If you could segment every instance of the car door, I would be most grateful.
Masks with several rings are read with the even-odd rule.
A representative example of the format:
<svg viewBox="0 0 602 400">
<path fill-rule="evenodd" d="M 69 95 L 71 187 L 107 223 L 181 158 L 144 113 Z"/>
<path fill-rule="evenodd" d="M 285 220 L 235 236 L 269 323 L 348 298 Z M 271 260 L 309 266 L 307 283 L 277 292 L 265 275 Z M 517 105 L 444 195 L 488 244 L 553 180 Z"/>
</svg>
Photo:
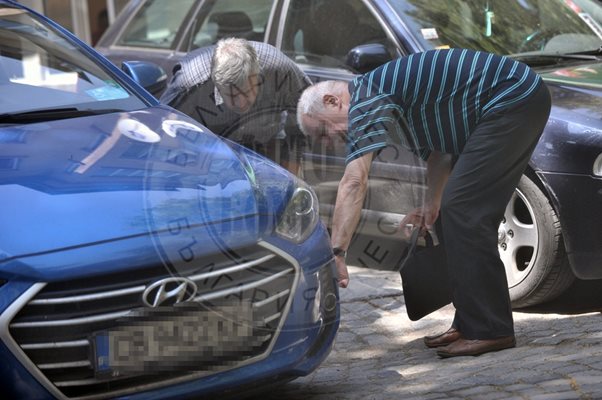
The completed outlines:
<svg viewBox="0 0 602 400">
<path fill-rule="evenodd" d="M 349 81 L 359 74 L 366 72 L 387 61 L 402 55 L 404 52 L 384 20 L 369 1 L 355 0 L 289 0 L 284 2 L 279 19 L 278 30 L 269 36 L 273 43 L 298 64 L 314 82 L 329 79 L 335 79 Z M 411 153 L 399 146 L 391 145 L 378 154 L 371 168 L 368 193 L 362 212 L 360 224 L 348 254 L 349 264 L 384 269 L 395 268 L 404 246 L 400 246 L 398 227 L 403 216 L 412 209 L 422 204 L 424 196 L 424 163 Z M 304 179 L 314 187 L 319 197 L 322 218 L 330 225 L 339 182 L 345 169 L 346 143 L 341 139 L 328 139 L 312 143 L 304 157 Z M 371 52 L 378 53 L 377 62 L 353 63 L 352 54 L 365 54 Z"/>
</svg>

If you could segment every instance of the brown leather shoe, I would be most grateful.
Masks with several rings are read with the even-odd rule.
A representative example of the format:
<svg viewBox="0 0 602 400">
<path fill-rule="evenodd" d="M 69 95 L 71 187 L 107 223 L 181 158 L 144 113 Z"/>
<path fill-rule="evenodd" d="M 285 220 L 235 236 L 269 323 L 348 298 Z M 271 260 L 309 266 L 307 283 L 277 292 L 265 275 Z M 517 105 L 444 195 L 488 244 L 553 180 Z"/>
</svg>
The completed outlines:
<svg viewBox="0 0 602 400">
<path fill-rule="evenodd" d="M 427 347 L 432 348 L 446 346 L 461 338 L 461 333 L 452 326 L 448 331 L 437 335 L 431 336 L 427 336 L 423 338 L 424 342 Z"/>
<path fill-rule="evenodd" d="M 489 352 L 497 351 L 509 348 L 516 347 L 515 335 L 495 339 L 483 340 L 470 340 L 461 338 L 448 345 L 437 350 L 437 354 L 442 358 L 446 358 L 458 356 L 477 356 Z"/>
</svg>

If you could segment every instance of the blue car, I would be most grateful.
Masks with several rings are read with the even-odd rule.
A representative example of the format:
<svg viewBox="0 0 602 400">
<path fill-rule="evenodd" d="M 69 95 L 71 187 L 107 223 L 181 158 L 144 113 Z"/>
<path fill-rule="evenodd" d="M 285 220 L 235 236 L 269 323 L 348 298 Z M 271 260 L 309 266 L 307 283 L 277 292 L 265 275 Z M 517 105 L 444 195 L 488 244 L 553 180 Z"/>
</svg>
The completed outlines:
<svg viewBox="0 0 602 400">
<path fill-rule="evenodd" d="M 310 187 L 267 159 L 216 136 L 189 117 L 159 103 L 131 77 L 149 87 L 166 79 L 159 69 L 144 63 L 126 63 L 127 75 L 54 22 L 12 1 L 0 0 L 0 287 L 0 385 L 3 399 L 90 399 L 119 398 L 138 399 L 197 398 L 234 396 L 311 373 L 328 356 L 337 332 L 340 314 L 333 257 L 327 230 L 319 218 L 318 200 Z"/>
</svg>

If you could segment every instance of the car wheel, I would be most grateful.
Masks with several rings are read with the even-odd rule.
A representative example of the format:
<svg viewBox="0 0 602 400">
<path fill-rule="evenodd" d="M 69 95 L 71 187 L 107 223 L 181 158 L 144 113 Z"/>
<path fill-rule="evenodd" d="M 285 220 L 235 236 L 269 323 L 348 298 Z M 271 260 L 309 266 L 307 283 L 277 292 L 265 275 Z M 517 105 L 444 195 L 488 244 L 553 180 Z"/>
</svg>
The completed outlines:
<svg viewBox="0 0 602 400">
<path fill-rule="evenodd" d="M 504 263 L 507 277 L 512 307 L 517 308 L 538 304 L 555 298 L 571 285 L 575 278 L 569 266 L 564 247 L 559 220 L 547 198 L 537 185 L 524 175 L 506 208 L 503 220 L 499 227 L 498 234 L 498 245 L 501 258 Z"/>
</svg>

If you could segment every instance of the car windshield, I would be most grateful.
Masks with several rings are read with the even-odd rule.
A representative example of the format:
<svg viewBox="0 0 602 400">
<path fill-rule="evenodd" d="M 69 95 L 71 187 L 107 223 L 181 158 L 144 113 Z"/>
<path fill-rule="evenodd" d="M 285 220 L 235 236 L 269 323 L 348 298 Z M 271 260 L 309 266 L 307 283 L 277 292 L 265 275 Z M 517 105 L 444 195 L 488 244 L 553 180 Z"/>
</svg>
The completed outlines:
<svg viewBox="0 0 602 400">
<path fill-rule="evenodd" d="M 425 49 L 434 48 L 468 48 L 506 55 L 522 54 L 545 55 L 551 54 L 555 55 L 596 50 L 602 45 L 602 29 L 600 25 L 600 12 L 602 8 L 595 0 L 439 0 L 435 1 L 413 0 L 388 0 L 389 4 L 394 8 Z"/>
<path fill-rule="evenodd" d="M 0 5 L 0 101 L 1 107 L 0 112 L 3 123 L 18 114 L 30 116 L 35 115 L 48 115 L 55 111 L 77 117 L 77 112 L 101 112 L 105 110 L 121 110 L 128 111 L 143 108 L 144 102 L 121 85 L 83 50 L 75 45 L 59 32 L 42 20 L 27 12 L 7 5 Z"/>
</svg>

